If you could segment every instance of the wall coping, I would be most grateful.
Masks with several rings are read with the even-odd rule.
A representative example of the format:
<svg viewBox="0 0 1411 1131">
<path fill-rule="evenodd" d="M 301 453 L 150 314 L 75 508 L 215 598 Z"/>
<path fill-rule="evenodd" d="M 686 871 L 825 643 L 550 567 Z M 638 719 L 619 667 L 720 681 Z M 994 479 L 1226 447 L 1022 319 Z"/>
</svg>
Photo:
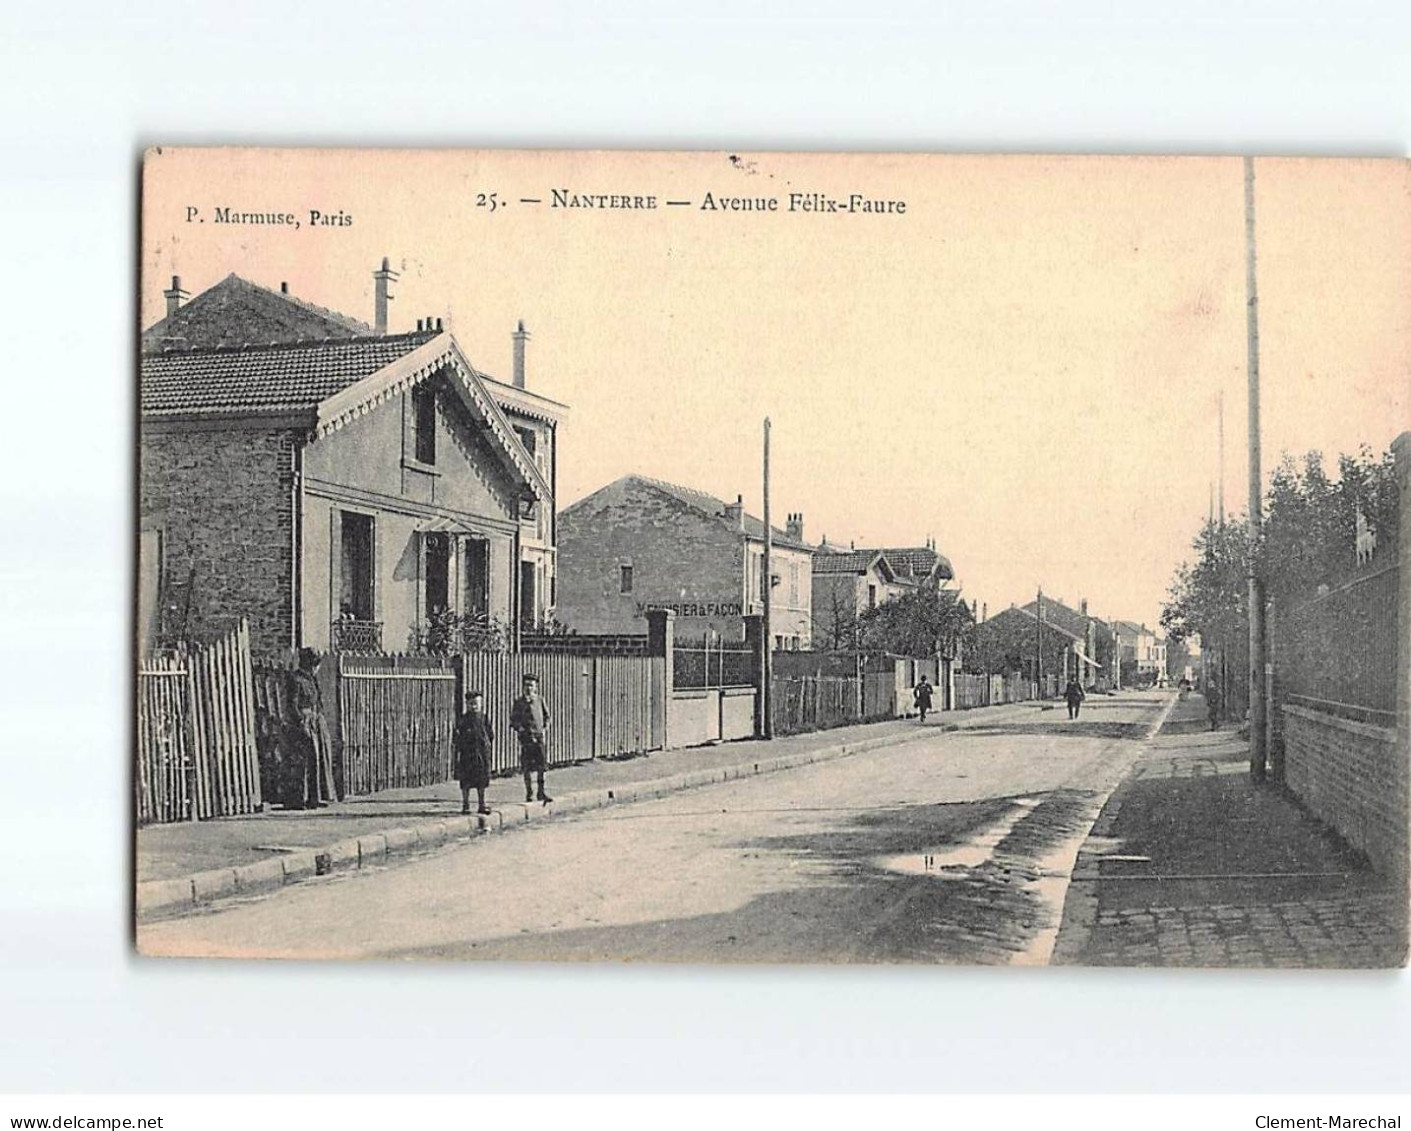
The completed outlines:
<svg viewBox="0 0 1411 1131">
<path fill-rule="evenodd" d="M 1397 731 L 1393 728 L 1388 728 L 1344 718 L 1339 716 L 1292 704 L 1285 704 L 1282 708 L 1285 714 L 1344 731 L 1363 737 L 1369 737 L 1394 746 L 1397 741 Z"/>
</svg>

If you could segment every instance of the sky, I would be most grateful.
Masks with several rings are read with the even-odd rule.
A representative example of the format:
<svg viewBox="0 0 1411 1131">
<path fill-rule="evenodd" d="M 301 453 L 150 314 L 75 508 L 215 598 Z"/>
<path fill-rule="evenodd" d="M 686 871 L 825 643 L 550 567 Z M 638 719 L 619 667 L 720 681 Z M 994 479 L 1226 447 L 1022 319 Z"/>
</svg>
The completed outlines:
<svg viewBox="0 0 1411 1131">
<path fill-rule="evenodd" d="M 141 324 L 159 319 L 172 274 L 194 295 L 231 272 L 371 322 L 373 271 L 385 254 L 397 270 L 390 330 L 412 330 L 418 317 L 442 317 L 479 369 L 507 378 L 515 322 L 529 327 L 528 387 L 571 407 L 561 434 L 560 507 L 627 473 L 650 475 L 734 499 L 762 514 L 761 422 L 772 419 L 772 517 L 802 511 L 808 540 L 914 546 L 934 537 L 967 595 L 994 611 L 1031 599 L 1037 589 L 1105 616 L 1156 623 L 1167 586 L 1218 490 L 1217 404 L 1225 395 L 1225 505 L 1234 514 L 1247 500 L 1244 167 L 1239 159 L 574 152 L 170 150 L 149 152 L 143 182 Z M 1255 164 L 1262 429 L 1265 479 L 1281 451 L 1381 449 L 1411 424 L 1411 222 L 1405 161 L 1260 158 Z M 788 212 L 790 192 L 906 202 L 904 212 L 849 214 Z M 656 210 L 549 208 L 554 191 L 657 197 Z M 216 224 L 216 208 L 292 214 L 300 227 Z M 780 200 L 778 212 L 703 209 L 705 195 Z M 309 210 L 352 218 L 351 225 L 309 226 Z"/>
</svg>

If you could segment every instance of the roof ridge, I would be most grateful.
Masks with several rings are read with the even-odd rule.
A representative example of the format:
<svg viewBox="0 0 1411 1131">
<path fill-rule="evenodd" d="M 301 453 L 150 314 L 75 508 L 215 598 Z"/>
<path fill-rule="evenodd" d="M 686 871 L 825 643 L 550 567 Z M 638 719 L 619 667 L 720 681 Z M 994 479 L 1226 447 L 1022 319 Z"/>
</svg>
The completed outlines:
<svg viewBox="0 0 1411 1131">
<path fill-rule="evenodd" d="M 237 343 L 230 344 L 224 343 L 211 346 L 165 348 L 145 353 L 145 358 L 173 355 L 189 356 L 196 355 L 249 353 L 264 351 L 309 349 L 326 346 L 337 346 L 344 347 L 386 342 L 390 343 L 419 338 L 428 341 L 448 332 L 444 330 L 419 330 L 395 334 L 371 334 L 348 337 L 329 337 L 302 339 L 291 342 Z"/>
<path fill-rule="evenodd" d="M 246 278 L 232 271 L 227 278 L 299 306 L 311 312 L 345 323 L 346 328 L 373 331 L 373 327 L 369 324 L 330 307 L 326 307 L 283 290 L 276 290 L 254 280 Z"/>
</svg>

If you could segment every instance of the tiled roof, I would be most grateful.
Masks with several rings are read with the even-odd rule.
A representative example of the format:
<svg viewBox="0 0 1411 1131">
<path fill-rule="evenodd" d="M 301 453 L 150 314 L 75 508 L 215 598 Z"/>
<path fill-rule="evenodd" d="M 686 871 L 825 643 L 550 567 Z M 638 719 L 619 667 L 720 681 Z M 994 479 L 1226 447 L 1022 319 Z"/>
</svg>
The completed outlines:
<svg viewBox="0 0 1411 1131">
<path fill-rule="evenodd" d="M 615 482 L 622 483 L 634 482 L 645 485 L 673 497 L 705 515 L 725 521 L 725 502 L 705 492 L 645 476 L 629 475 Z M 792 538 L 785 532 L 775 527 L 773 531 L 773 543 L 791 549 L 813 550 L 808 544 Z M 743 532 L 749 537 L 762 540 L 764 536 L 764 525 L 762 521 L 746 513 L 743 517 Z"/>
<path fill-rule="evenodd" d="M 140 402 L 142 414 L 152 416 L 183 414 L 233 415 L 252 413 L 311 411 L 327 398 L 377 372 L 437 335 L 432 330 L 418 333 L 293 344 L 148 353 L 141 358 Z"/>
<path fill-rule="evenodd" d="M 813 573 L 818 574 L 857 574 L 865 572 L 880 556 L 879 552 L 874 550 L 825 552 L 815 554 L 813 560 Z"/>
<path fill-rule="evenodd" d="M 954 575 L 951 563 L 946 557 L 927 547 L 881 547 L 878 551 L 883 554 L 896 572 L 899 578 L 915 577 L 926 578 L 935 573 L 940 579 L 952 579 Z"/>
<path fill-rule="evenodd" d="M 1044 619 L 1046 624 L 1054 624 L 1062 628 L 1068 633 L 1081 636 L 1085 635 L 1087 618 L 1080 610 L 1075 610 L 1059 601 L 1046 596 L 1043 602 Z M 1031 614 L 1036 614 L 1037 602 L 1033 601 L 1024 606 L 1024 610 Z M 1104 623 L 1099 618 L 1093 617 L 1094 622 L 1100 625 Z"/>
<path fill-rule="evenodd" d="M 1031 607 L 1012 607 L 994 614 L 984 624 L 990 624 L 1018 618 L 1027 623 L 1037 623 L 1037 618 Z M 1070 631 L 1061 624 L 1049 619 L 1048 603 L 1046 600 L 1044 625 L 1046 631 L 1051 631 L 1076 641 L 1082 641 L 1083 635 Z"/>
<path fill-rule="evenodd" d="M 351 317 L 252 282 L 232 273 L 142 333 L 142 350 L 156 351 L 279 343 L 290 344 L 303 341 L 368 336 L 374 332 L 372 327 Z"/>
</svg>

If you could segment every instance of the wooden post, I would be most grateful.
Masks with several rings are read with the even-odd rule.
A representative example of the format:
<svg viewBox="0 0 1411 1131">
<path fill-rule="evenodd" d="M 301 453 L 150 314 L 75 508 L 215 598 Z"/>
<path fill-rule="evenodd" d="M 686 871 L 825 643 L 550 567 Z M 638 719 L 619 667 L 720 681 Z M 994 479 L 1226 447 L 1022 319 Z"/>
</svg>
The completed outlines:
<svg viewBox="0 0 1411 1131">
<path fill-rule="evenodd" d="M 772 621 L 772 534 L 770 500 L 770 440 L 771 422 L 766 416 L 763 427 L 763 518 L 764 532 L 763 569 L 763 617 L 764 655 L 763 704 L 764 726 L 762 737 L 769 740 L 773 738 L 772 699 L 772 654 L 773 644 Z"/>
</svg>

